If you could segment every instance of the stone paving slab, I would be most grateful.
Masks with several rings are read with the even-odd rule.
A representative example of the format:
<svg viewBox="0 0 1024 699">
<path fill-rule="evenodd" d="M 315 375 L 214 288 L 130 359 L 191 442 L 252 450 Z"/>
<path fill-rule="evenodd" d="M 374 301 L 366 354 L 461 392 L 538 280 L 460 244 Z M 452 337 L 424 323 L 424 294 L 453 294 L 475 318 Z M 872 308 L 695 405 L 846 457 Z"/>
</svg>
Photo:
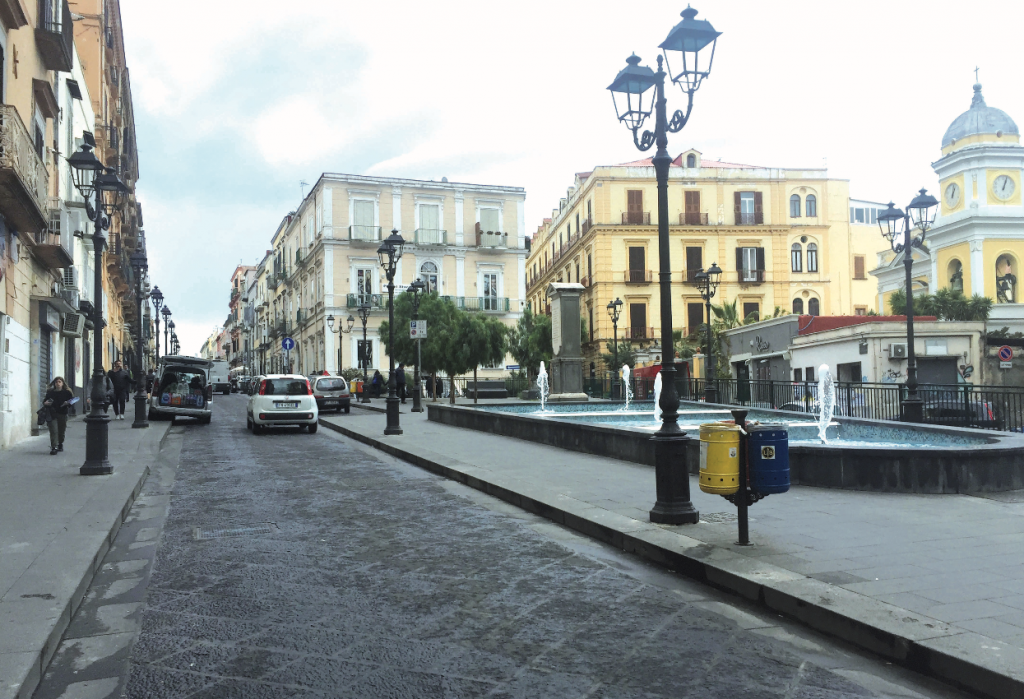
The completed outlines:
<svg viewBox="0 0 1024 699">
<path fill-rule="evenodd" d="M 355 414 L 321 418 L 323 425 L 426 469 L 458 481 L 605 542 L 637 554 L 673 570 L 735 592 L 803 622 L 903 664 L 993 698 L 1024 697 L 1024 503 L 1014 499 L 996 500 L 969 496 L 872 493 L 802 487 L 762 500 L 751 509 L 751 547 L 736 547 L 735 509 L 727 500 L 701 493 L 691 477 L 691 495 L 702 516 L 698 525 L 674 527 L 651 524 L 646 517 L 655 497 L 653 468 L 429 422 L 424 414 L 403 416 L 401 437 L 384 437 L 382 415 Z"/>
<path fill-rule="evenodd" d="M 64 452 L 50 456 L 48 436 L 31 437 L 0 453 L 0 630 L 0 699 L 31 697 L 83 596 L 141 487 L 171 422 L 154 422 L 149 429 L 132 429 L 130 420 L 110 422 L 109 457 L 115 472 L 109 476 L 82 477 L 78 471 L 85 458 L 85 424 L 80 417 L 68 423 Z"/>
</svg>

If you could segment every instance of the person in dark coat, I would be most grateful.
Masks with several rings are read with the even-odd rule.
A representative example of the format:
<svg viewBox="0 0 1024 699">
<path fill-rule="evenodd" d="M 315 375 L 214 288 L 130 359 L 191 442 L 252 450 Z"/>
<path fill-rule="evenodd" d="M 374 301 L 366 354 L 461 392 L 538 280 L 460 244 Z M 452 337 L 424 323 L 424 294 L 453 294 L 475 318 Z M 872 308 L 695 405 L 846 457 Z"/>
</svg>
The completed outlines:
<svg viewBox="0 0 1024 699">
<path fill-rule="evenodd" d="M 56 377 L 51 384 L 44 397 L 43 406 L 48 409 L 50 419 L 47 421 L 49 431 L 51 448 L 50 454 L 54 455 L 63 450 L 63 444 L 65 437 L 69 406 L 68 402 L 74 398 L 73 394 L 66 385 L 62 377 Z"/>
<path fill-rule="evenodd" d="M 157 377 L 156 376 L 155 370 L 151 368 L 148 373 L 146 377 L 146 390 L 147 394 L 152 394 L 153 388 Z"/>
<path fill-rule="evenodd" d="M 380 397 L 383 385 L 383 378 L 379 370 L 375 370 L 374 374 L 371 380 L 372 390 L 373 397 Z"/>
<path fill-rule="evenodd" d="M 115 419 L 120 420 L 124 420 L 125 405 L 129 395 L 131 387 L 135 382 L 127 371 L 123 367 L 120 361 L 115 361 L 113 365 L 113 369 L 107 374 L 113 387 L 113 402 L 115 413 Z"/>
<path fill-rule="evenodd" d="M 406 403 L 406 389 L 407 385 L 406 376 L 404 368 L 404 364 L 400 363 L 396 371 L 396 384 L 398 397 L 401 399 L 401 403 Z"/>
</svg>

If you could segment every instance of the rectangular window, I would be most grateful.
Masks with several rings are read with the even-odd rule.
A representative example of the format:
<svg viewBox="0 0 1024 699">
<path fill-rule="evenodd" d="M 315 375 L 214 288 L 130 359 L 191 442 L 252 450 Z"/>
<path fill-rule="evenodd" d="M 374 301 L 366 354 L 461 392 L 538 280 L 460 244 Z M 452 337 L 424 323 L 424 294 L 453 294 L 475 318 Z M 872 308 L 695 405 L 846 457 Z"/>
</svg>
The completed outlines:
<svg viewBox="0 0 1024 699">
<path fill-rule="evenodd" d="M 814 367 L 808 367 L 804 369 L 805 376 L 805 380 L 809 382 L 815 382 L 814 373 Z"/>
<path fill-rule="evenodd" d="M 357 340 L 357 352 L 359 364 L 359 368 L 369 368 L 373 366 L 373 359 L 372 340 L 365 341 L 361 340 Z"/>
<path fill-rule="evenodd" d="M 810 273 L 814 273 L 818 272 L 817 246 L 812 243 L 807 246 L 807 271 Z"/>
<path fill-rule="evenodd" d="M 352 232 L 355 239 L 371 240 L 375 240 L 377 236 L 374 226 L 375 206 L 374 201 L 360 200 L 353 201 L 353 211 Z"/>
<path fill-rule="evenodd" d="M 855 307 L 855 316 L 867 316 L 867 307 L 861 306 L 857 306 L 859 307 Z"/>
<path fill-rule="evenodd" d="M 627 339 L 647 339 L 648 335 L 648 330 L 646 326 L 647 319 L 646 312 L 646 304 L 642 303 L 629 303 L 630 321 L 630 326 L 628 332 Z"/>
<path fill-rule="evenodd" d="M 791 272 L 802 272 L 802 250 L 799 244 L 794 244 L 791 251 Z"/>
<path fill-rule="evenodd" d="M 588 221 L 592 221 L 592 205 L 590 200 L 588 200 L 587 203 L 587 217 Z"/>
<path fill-rule="evenodd" d="M 795 382 L 803 382 L 803 374 L 802 369 L 796 367 L 793 371 L 793 378 Z"/>
<path fill-rule="evenodd" d="M 498 293 L 498 281 L 496 273 L 488 273 L 482 275 L 483 285 L 483 310 L 494 311 L 500 310 L 498 306 L 499 302 Z"/>
<path fill-rule="evenodd" d="M 685 225 L 702 225 L 700 191 L 684 191 L 684 215 L 682 223 Z"/>
<path fill-rule="evenodd" d="M 759 303 L 755 302 L 745 302 L 743 305 L 743 317 L 744 321 L 752 317 L 755 320 L 759 320 Z"/>
<path fill-rule="evenodd" d="M 854 256 L 854 279 L 861 280 L 866 279 L 865 272 L 865 256 Z"/>
<path fill-rule="evenodd" d="M 761 192 L 749 191 L 744 192 L 734 192 L 734 209 L 736 225 L 759 225 L 763 223 L 763 198 Z"/>
<path fill-rule="evenodd" d="M 753 214 L 755 205 L 754 192 L 740 192 L 740 210 L 742 214 Z"/>
<path fill-rule="evenodd" d="M 587 272 L 588 282 L 593 284 L 592 273 L 592 258 L 591 254 L 587 254 Z"/>
<path fill-rule="evenodd" d="M 486 232 L 500 232 L 499 213 L 498 208 L 481 208 L 480 213 L 480 221 L 481 231 Z"/>
<path fill-rule="evenodd" d="M 645 223 L 643 208 L 643 190 L 627 190 L 627 210 L 624 223 L 634 225 L 640 225 Z"/>
<path fill-rule="evenodd" d="M 375 270 L 368 268 L 356 269 L 356 291 L 360 305 L 371 303 L 371 296 L 373 293 L 373 277 Z"/>
<path fill-rule="evenodd" d="M 854 211 L 855 217 L 855 222 L 861 224 L 865 223 L 865 210 L 862 208 L 855 208 Z"/>
<path fill-rule="evenodd" d="M 645 250 L 643 247 L 630 247 L 628 251 L 629 269 L 627 279 L 629 282 L 640 283 L 646 281 Z"/>
<path fill-rule="evenodd" d="M 589 337 L 590 342 L 594 342 L 594 333 L 595 335 L 593 312 L 593 308 L 589 308 L 588 311 L 589 321 L 588 325 Z"/>
<path fill-rule="evenodd" d="M 701 303 L 687 303 L 687 325 L 686 332 L 691 335 L 700 329 L 704 322 L 704 305 Z"/>
<path fill-rule="evenodd" d="M 759 282 L 764 281 L 764 248 L 756 247 L 740 247 L 736 249 L 736 262 L 740 282 Z"/>
<path fill-rule="evenodd" d="M 685 250 L 686 258 L 685 281 L 690 282 L 695 282 L 697 273 L 702 270 L 703 266 L 702 257 L 702 248 L 697 246 L 687 246 Z"/>
</svg>

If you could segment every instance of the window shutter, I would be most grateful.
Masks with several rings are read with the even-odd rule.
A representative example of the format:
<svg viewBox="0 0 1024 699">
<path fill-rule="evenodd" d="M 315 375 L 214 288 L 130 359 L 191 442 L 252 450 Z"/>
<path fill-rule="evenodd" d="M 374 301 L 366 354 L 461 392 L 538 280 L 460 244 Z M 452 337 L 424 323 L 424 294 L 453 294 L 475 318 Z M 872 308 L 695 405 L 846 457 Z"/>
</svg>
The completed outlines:
<svg viewBox="0 0 1024 699">
<path fill-rule="evenodd" d="M 763 247 L 757 247 L 756 250 L 756 258 L 757 270 L 761 271 L 765 270 L 765 253 Z"/>
<path fill-rule="evenodd" d="M 762 192 L 754 192 L 755 213 L 761 213 L 763 210 L 763 201 Z"/>
<path fill-rule="evenodd" d="M 855 256 L 854 261 L 855 270 L 854 271 L 854 275 L 855 279 L 865 279 L 865 258 L 862 256 Z"/>
<path fill-rule="evenodd" d="M 737 271 L 743 271 L 743 248 L 737 247 L 735 253 L 736 251 L 736 267 Z"/>
<path fill-rule="evenodd" d="M 741 211 L 741 193 L 737 191 L 738 192 L 734 192 L 734 205 L 736 217 L 738 222 L 740 217 L 739 215 Z"/>
<path fill-rule="evenodd" d="M 641 271 L 646 269 L 645 264 L 645 249 L 642 247 L 631 247 L 628 249 L 629 269 Z"/>
</svg>

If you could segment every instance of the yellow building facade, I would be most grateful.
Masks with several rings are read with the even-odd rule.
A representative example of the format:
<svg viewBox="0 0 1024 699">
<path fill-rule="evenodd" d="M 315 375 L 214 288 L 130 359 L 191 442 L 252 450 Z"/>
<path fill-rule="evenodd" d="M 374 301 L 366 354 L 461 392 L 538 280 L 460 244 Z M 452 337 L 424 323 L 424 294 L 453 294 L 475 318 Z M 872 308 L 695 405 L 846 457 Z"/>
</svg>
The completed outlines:
<svg viewBox="0 0 1024 699">
<path fill-rule="evenodd" d="M 848 181 L 828 178 L 826 170 L 770 168 L 707 160 L 697 151 L 689 149 L 676 158 L 670 167 L 668 195 L 674 329 L 690 334 L 704 322 L 704 305 L 696 284 L 696 273 L 716 262 L 723 272 L 714 304 L 736 302 L 741 317 L 771 315 L 777 306 L 788 312 L 818 315 L 850 315 L 875 309 L 874 283 L 867 276 L 868 262 L 873 262 L 881 239 L 875 226 L 852 223 Z M 545 292 L 550 282 L 580 282 L 584 287 L 582 316 L 587 320 L 590 338 L 588 357 L 593 361 L 614 332 L 605 306 L 618 297 L 624 302 L 617 337 L 642 342 L 660 339 L 659 255 L 656 178 L 649 159 L 578 173 L 565 198 L 536 231 L 527 265 L 527 296 L 533 309 L 547 311 Z"/>
</svg>

